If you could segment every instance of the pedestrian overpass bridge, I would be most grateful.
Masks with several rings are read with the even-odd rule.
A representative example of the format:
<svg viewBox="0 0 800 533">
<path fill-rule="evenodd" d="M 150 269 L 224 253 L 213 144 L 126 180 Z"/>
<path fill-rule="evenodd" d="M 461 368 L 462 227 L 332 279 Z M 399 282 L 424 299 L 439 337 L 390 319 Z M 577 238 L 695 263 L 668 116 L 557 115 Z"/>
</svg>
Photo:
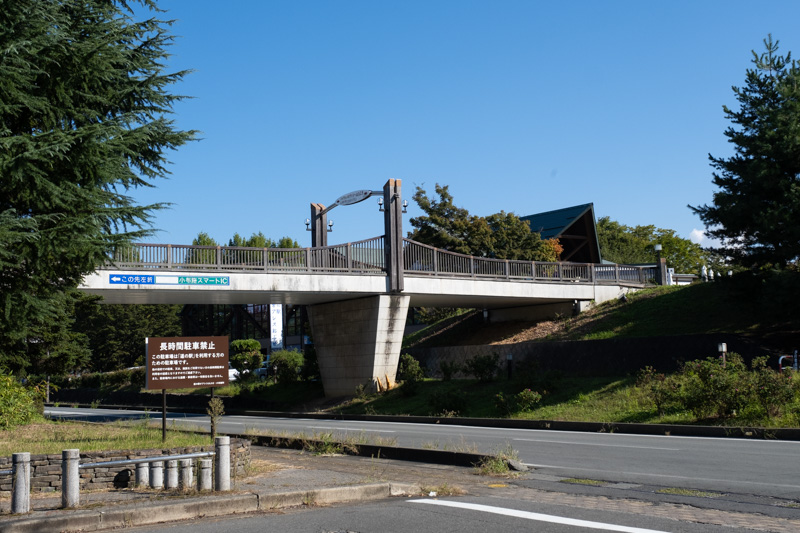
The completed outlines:
<svg viewBox="0 0 800 533">
<path fill-rule="evenodd" d="M 658 279 L 657 268 L 601 264 L 501 260 L 464 255 L 438 249 L 404 238 L 400 246 L 387 246 L 384 235 L 370 239 L 340 245 L 290 249 L 148 244 L 134 244 L 119 250 L 108 264 L 85 278 L 80 290 L 103 297 L 105 303 L 134 304 L 258 304 L 275 303 L 307 305 L 326 396 L 352 395 L 358 385 L 394 380 L 408 306 L 485 308 L 492 319 L 545 317 L 570 312 L 577 306 L 616 298 L 631 288 L 641 288 Z"/>
</svg>

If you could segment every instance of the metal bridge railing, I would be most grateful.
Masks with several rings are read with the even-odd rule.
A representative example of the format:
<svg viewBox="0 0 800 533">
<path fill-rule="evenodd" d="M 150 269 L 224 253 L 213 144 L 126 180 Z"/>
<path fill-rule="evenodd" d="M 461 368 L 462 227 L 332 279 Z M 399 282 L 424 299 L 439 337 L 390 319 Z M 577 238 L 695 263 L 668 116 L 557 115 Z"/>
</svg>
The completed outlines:
<svg viewBox="0 0 800 533">
<path fill-rule="evenodd" d="M 294 248 L 290 249 L 214 246 L 135 244 L 119 249 L 106 267 L 142 270 L 196 270 L 291 273 L 382 274 L 386 272 L 384 235 L 356 242 L 316 248 Z M 657 280 L 657 268 L 621 265 L 605 265 L 563 262 L 554 263 L 483 258 L 446 251 L 403 238 L 403 268 L 405 274 L 413 275 L 540 282 L 563 282 L 646 285 Z"/>
<path fill-rule="evenodd" d="M 404 270 L 406 274 L 435 276 L 440 277 L 460 277 L 544 282 L 551 281 L 565 282 L 623 284 L 628 283 L 642 285 L 655 282 L 657 271 L 656 267 L 643 267 L 620 265 L 602 265 L 587 263 L 575 263 L 563 262 L 553 263 L 532 261 L 502 260 L 464 255 L 439 249 L 404 238 Z"/>
</svg>

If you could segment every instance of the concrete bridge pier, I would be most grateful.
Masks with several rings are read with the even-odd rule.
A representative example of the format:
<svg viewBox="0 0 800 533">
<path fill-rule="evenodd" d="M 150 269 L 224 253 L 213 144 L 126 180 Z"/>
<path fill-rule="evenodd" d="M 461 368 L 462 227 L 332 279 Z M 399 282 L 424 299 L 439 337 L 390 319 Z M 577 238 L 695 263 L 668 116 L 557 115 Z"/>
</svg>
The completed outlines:
<svg viewBox="0 0 800 533">
<path fill-rule="evenodd" d="M 309 306 L 309 315 L 325 396 L 330 397 L 353 395 L 360 384 L 374 391 L 377 387 L 377 379 L 385 384 L 387 377 L 391 382 L 395 380 L 410 297 L 406 295 L 388 294 Z"/>
</svg>

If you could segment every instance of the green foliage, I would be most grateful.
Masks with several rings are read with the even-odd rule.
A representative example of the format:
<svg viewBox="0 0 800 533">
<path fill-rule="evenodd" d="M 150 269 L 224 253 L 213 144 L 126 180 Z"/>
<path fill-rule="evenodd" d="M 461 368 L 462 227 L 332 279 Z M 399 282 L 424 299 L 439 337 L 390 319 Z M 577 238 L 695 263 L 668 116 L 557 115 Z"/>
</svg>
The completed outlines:
<svg viewBox="0 0 800 533">
<path fill-rule="evenodd" d="M 516 413 L 524 413 L 531 412 L 542 399 L 542 395 L 536 391 L 527 388 L 512 396 L 507 396 L 501 392 L 495 395 L 495 406 L 500 413 L 504 416 L 509 416 Z"/>
<path fill-rule="evenodd" d="M 297 381 L 301 375 L 300 373 L 304 364 L 304 358 L 303 354 L 297 351 L 289 350 L 278 350 L 271 353 L 270 363 L 277 368 L 274 376 L 277 383 L 287 383 Z"/>
<path fill-rule="evenodd" d="M 449 390 L 439 391 L 435 393 L 431 396 L 431 406 L 432 410 L 431 414 L 434 416 L 444 414 L 458 416 L 465 411 L 467 404 L 467 395 L 464 390 L 450 389 Z"/>
<path fill-rule="evenodd" d="M 651 366 L 646 366 L 644 369 L 640 370 L 637 382 L 637 386 L 644 391 L 647 396 L 653 403 L 659 416 L 663 416 L 668 407 L 675 405 L 680 399 L 679 392 L 679 381 L 675 378 L 658 372 Z"/>
<path fill-rule="evenodd" d="M 397 380 L 402 382 L 401 392 L 406 396 L 412 396 L 416 394 L 419 388 L 419 384 L 424 380 L 424 372 L 418 361 L 409 354 L 405 354 L 401 354 L 398 366 L 397 376 Z"/>
<path fill-rule="evenodd" d="M 784 56 L 778 54 L 778 43 L 770 35 L 764 40 L 765 50 L 761 55 L 753 51 L 753 67 L 746 71 L 745 86 L 732 88 L 740 107 L 733 109 L 723 106 L 725 116 L 731 123 L 724 133 L 733 147 L 734 155 L 727 158 L 709 157 L 714 170 L 712 183 L 718 188 L 713 197 L 713 204 L 691 208 L 705 224 L 710 235 L 722 241 L 724 246 L 722 253 L 736 259 L 746 266 L 761 267 L 773 264 L 781 268 L 796 260 L 800 254 L 800 196 L 797 182 L 800 175 L 800 137 L 797 133 L 797 125 L 800 121 L 800 66 L 791 59 L 791 53 Z"/>
<path fill-rule="evenodd" d="M 792 372 L 780 373 L 768 367 L 766 357 L 760 357 L 753 360 L 751 364 L 752 371 L 751 378 L 751 393 L 761 410 L 759 414 L 763 417 L 776 418 L 782 416 L 795 398 L 793 377 Z"/>
<path fill-rule="evenodd" d="M 727 362 L 723 362 L 721 358 L 708 358 L 704 360 L 696 360 L 685 364 L 681 373 L 681 400 L 684 406 L 691 411 L 697 418 L 718 417 L 726 417 L 730 416 L 747 404 L 749 388 L 747 369 L 740 356 L 731 352 L 727 357 Z"/>
<path fill-rule="evenodd" d="M 2 372 L 0 376 L 0 429 L 6 430 L 30 422 L 40 413 L 37 406 L 41 405 L 43 396 L 41 388 L 28 388 L 23 385 L 10 373 Z"/>
<path fill-rule="evenodd" d="M 85 368 L 100 372 L 107 372 L 135 366 L 142 366 L 145 362 L 145 337 L 169 337 L 181 335 L 180 313 L 181 305 L 102 305 L 99 298 L 83 295 L 75 309 L 76 319 L 73 330 L 87 338 L 90 354 L 88 364 Z"/>
<path fill-rule="evenodd" d="M 439 199 L 430 199 L 424 189 L 418 186 L 413 198 L 426 215 L 410 219 L 410 223 L 415 229 L 408 235 L 413 240 L 439 248 L 464 254 L 501 259 L 512 259 L 546 261 L 557 261 L 560 248 L 556 242 L 543 241 L 538 233 L 532 232 L 527 221 L 523 221 L 513 213 L 500 212 L 487 217 L 471 216 L 466 209 L 455 206 L 448 187 L 436 184 L 434 189 Z"/>
<path fill-rule="evenodd" d="M 455 362 L 441 361 L 439 367 L 440 371 L 442 374 L 442 379 L 445 381 L 450 381 L 454 375 L 462 371 L 462 367 L 459 363 Z"/>
<path fill-rule="evenodd" d="M 260 342 L 254 339 L 241 339 L 230 342 L 230 360 L 231 366 L 239 372 L 239 380 L 246 380 L 255 378 L 255 370 L 259 368 L 263 361 Z"/>
<path fill-rule="evenodd" d="M 677 236 L 674 230 L 658 228 L 652 225 L 630 227 L 602 216 L 597 222 L 597 235 L 603 259 L 622 264 L 656 263 L 657 259 L 654 244 L 662 244 L 661 256 L 666 259 L 668 267 L 675 268 L 677 273 L 694 273 L 699 274 L 701 266 L 705 264 L 718 269 L 719 267 L 712 257 L 697 244 Z"/>
<path fill-rule="evenodd" d="M 16 371 L 27 366 L 26 345 L 43 337 L 42 330 L 64 318 L 69 303 L 65 295 L 118 248 L 149 234 L 152 213 L 164 205 L 135 205 L 132 191 L 168 174 L 166 154 L 194 138 L 194 132 L 178 130 L 169 118 L 175 103 L 183 98 L 168 92 L 171 85 L 181 80 L 186 72 L 166 72 L 164 65 L 172 38 L 166 28 L 170 24 L 155 17 L 135 21 L 131 3 L 96 0 L 69 2 L 18 0 L 4 2 L 0 14 L 0 251 L 0 332 L 0 359 Z M 143 11 L 156 12 L 154 1 L 142 0 Z"/>
<path fill-rule="evenodd" d="M 464 372 L 471 375 L 481 383 L 487 383 L 492 381 L 500 367 L 498 354 L 491 354 L 489 355 L 476 355 L 466 361 L 464 367 Z"/>
<path fill-rule="evenodd" d="M 424 372 L 418 360 L 409 354 L 405 353 L 406 354 L 401 354 L 398 367 L 397 376 L 397 380 L 402 381 L 420 381 L 424 379 Z"/>
</svg>

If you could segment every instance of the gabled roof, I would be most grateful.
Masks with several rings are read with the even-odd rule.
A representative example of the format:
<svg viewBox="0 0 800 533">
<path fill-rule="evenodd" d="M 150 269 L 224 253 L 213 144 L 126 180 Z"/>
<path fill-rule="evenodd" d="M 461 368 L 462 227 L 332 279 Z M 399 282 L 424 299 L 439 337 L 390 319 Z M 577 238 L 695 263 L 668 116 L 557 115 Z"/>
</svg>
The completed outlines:
<svg viewBox="0 0 800 533">
<path fill-rule="evenodd" d="M 543 239 L 557 238 L 564 249 L 562 260 L 566 261 L 600 263 L 601 259 L 596 230 L 596 223 L 592 203 L 589 203 L 521 217 L 519 218 L 529 221 L 531 231 L 540 233 Z"/>
<path fill-rule="evenodd" d="M 559 236 L 580 217 L 590 210 L 593 210 L 593 204 L 589 203 L 526 216 L 520 217 L 523 220 L 529 220 L 531 231 L 540 233 L 543 239 L 557 238 Z"/>
</svg>

